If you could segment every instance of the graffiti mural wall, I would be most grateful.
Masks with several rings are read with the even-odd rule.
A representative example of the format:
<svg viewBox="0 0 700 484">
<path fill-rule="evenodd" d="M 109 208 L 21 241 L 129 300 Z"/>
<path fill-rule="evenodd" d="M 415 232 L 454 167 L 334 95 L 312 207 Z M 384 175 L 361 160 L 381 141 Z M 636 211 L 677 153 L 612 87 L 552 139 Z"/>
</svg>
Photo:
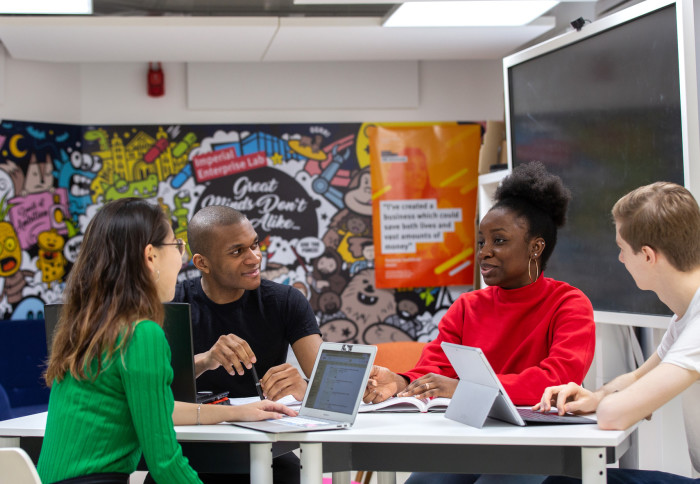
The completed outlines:
<svg viewBox="0 0 700 484">
<path fill-rule="evenodd" d="M 0 319 L 30 319 L 43 317 L 43 304 L 58 301 L 90 218 L 105 202 L 124 197 L 142 197 L 160 205 L 172 220 L 176 236 L 186 239 L 187 220 L 201 207 L 217 204 L 229 205 L 245 213 L 259 233 L 263 255 L 262 277 L 296 287 L 309 299 L 326 341 L 369 343 L 404 340 L 432 340 L 437 333 L 437 324 L 461 288 L 436 287 L 380 289 L 375 286 L 368 125 L 359 123 L 325 124 L 82 126 L 3 121 L 0 126 Z M 198 277 L 198 271 L 189 263 L 181 270 L 180 279 Z"/>
</svg>

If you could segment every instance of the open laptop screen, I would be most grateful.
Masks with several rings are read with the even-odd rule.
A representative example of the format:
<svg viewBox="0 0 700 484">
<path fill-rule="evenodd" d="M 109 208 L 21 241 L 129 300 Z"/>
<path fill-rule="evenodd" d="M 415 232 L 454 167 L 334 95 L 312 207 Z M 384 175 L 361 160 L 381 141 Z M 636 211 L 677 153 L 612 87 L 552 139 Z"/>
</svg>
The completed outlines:
<svg viewBox="0 0 700 484">
<path fill-rule="evenodd" d="M 354 411 L 358 393 L 361 393 L 366 371 L 371 354 L 331 350 L 322 350 L 311 386 L 307 397 L 304 403 L 305 407 L 351 415 Z"/>
</svg>

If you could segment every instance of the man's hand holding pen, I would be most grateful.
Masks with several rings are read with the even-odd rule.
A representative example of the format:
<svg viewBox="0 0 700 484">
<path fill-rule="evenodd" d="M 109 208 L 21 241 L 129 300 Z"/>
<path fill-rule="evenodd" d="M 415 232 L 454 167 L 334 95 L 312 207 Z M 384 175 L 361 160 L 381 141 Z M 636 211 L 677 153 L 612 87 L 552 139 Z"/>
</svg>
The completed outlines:
<svg viewBox="0 0 700 484">
<path fill-rule="evenodd" d="M 258 380 L 258 375 L 253 365 L 258 362 L 255 355 L 247 342 L 234 334 L 228 334 L 220 337 L 210 350 L 204 353 L 195 355 L 195 364 L 197 377 L 205 371 L 213 370 L 223 365 L 230 375 L 243 375 L 247 369 L 253 371 L 256 388 L 262 393 L 262 397 L 274 401 L 291 394 L 298 400 L 303 400 L 307 384 L 298 370 L 290 364 L 286 363 L 270 368 L 262 378 Z"/>
</svg>

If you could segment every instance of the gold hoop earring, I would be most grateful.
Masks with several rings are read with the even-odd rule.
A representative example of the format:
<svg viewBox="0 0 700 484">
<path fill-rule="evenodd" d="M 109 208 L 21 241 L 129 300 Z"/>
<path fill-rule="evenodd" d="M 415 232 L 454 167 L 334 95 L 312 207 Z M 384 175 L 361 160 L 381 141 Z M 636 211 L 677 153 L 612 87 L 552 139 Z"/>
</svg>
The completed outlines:
<svg viewBox="0 0 700 484">
<path fill-rule="evenodd" d="M 535 282 L 535 281 L 539 276 L 539 269 L 536 257 L 535 259 L 531 256 L 528 262 L 528 275 L 531 282 Z M 531 271 L 531 264 L 534 260 L 536 266 L 536 275 L 535 279 L 532 278 Z M 538 254 L 535 254 L 535 258 L 536 256 Z"/>
</svg>

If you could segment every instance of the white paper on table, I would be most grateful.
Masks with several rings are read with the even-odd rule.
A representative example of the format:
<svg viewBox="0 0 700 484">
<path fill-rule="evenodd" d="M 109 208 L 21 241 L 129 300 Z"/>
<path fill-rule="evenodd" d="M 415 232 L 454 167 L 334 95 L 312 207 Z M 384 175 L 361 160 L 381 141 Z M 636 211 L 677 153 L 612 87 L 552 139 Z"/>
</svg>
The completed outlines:
<svg viewBox="0 0 700 484">
<path fill-rule="evenodd" d="M 231 405 L 242 405 L 256 402 L 260 401 L 260 399 L 257 395 L 253 397 L 228 398 Z"/>
<path fill-rule="evenodd" d="M 282 398 L 276 401 L 294 410 L 299 410 L 301 406 L 302 402 L 298 400 L 293 396 L 292 395 L 288 395 Z"/>
<path fill-rule="evenodd" d="M 298 400 L 292 395 L 288 395 L 276 401 L 277 402 L 287 406 L 292 409 L 297 410 L 300 408 L 302 402 Z M 257 402 L 261 400 L 256 396 L 255 397 L 229 398 L 231 405 L 242 405 Z"/>
</svg>

